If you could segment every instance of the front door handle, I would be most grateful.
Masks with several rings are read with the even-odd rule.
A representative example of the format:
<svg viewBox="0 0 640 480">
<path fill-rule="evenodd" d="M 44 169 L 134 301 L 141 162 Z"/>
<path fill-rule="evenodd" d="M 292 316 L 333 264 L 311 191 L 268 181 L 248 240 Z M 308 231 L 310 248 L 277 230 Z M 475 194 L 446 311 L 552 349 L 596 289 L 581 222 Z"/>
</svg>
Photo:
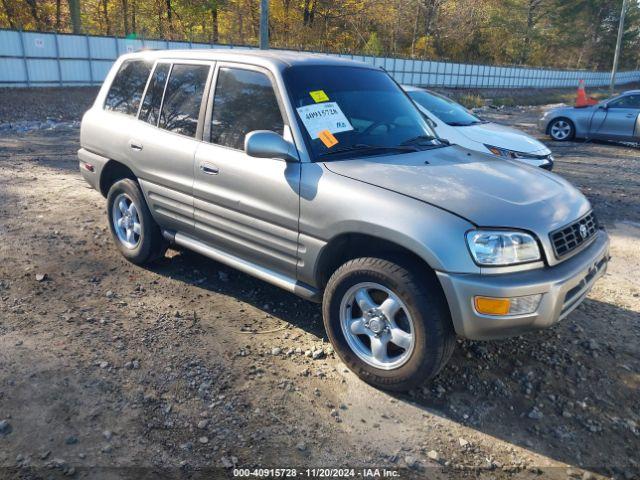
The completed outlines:
<svg viewBox="0 0 640 480">
<path fill-rule="evenodd" d="M 200 163 L 200 168 L 203 173 L 209 175 L 216 175 L 219 173 L 219 169 L 213 165 L 211 164 L 206 163 L 202 163 L 201 165 Z"/>
<path fill-rule="evenodd" d="M 141 144 L 134 141 L 131 141 L 130 143 L 130 147 L 132 150 L 139 151 L 143 150 L 143 146 Z"/>
</svg>

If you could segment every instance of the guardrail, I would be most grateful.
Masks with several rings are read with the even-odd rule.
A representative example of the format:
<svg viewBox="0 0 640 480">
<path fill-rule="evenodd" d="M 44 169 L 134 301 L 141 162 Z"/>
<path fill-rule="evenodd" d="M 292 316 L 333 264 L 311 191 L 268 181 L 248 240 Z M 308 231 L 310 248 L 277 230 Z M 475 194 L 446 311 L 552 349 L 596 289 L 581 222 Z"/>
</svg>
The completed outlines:
<svg viewBox="0 0 640 480">
<path fill-rule="evenodd" d="M 115 59 L 122 54 L 142 49 L 249 48 L 253 47 L 158 40 L 132 39 L 113 37 L 33 32 L 0 29 L 0 87 L 69 86 L 100 85 Z M 610 73 L 584 70 L 558 70 L 532 67 L 498 66 L 442 61 L 419 60 L 406 58 L 327 53 L 329 55 L 357 60 L 385 68 L 397 81 L 404 84 L 436 87 L 480 89 L 485 88 L 550 88 L 575 87 L 581 78 L 590 87 L 609 85 Z M 620 85 L 640 81 L 640 70 L 619 72 L 616 77 L 616 84 Z"/>
</svg>

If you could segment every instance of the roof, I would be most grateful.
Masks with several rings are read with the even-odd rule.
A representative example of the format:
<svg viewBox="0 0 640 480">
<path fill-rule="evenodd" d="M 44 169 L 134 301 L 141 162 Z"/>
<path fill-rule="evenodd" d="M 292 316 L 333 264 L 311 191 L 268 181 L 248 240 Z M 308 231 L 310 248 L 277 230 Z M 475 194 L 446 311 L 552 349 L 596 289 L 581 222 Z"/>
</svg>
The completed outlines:
<svg viewBox="0 0 640 480">
<path fill-rule="evenodd" d="M 634 90 L 629 90 L 622 93 L 622 95 L 635 94 L 640 94 L 640 89 L 636 89 Z"/>
<path fill-rule="evenodd" d="M 270 66 L 282 69 L 292 65 L 347 66 L 376 69 L 377 67 L 362 62 L 340 57 L 321 54 L 280 50 L 264 50 L 244 48 L 216 48 L 212 49 L 196 49 L 180 50 L 176 49 L 166 50 L 146 50 L 127 55 L 127 57 L 142 57 L 156 59 L 168 58 L 175 59 L 234 61 L 266 66 Z"/>
<path fill-rule="evenodd" d="M 433 95 L 440 96 L 444 96 L 434 91 L 427 88 L 415 86 L 407 85 L 401 85 L 402 89 L 406 92 L 426 92 Z"/>
</svg>

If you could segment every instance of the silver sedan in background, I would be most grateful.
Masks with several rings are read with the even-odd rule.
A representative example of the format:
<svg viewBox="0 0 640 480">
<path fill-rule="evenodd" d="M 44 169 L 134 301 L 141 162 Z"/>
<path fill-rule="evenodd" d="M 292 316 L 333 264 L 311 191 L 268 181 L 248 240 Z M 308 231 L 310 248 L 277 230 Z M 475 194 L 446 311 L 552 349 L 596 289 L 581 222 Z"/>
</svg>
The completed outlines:
<svg viewBox="0 0 640 480">
<path fill-rule="evenodd" d="M 576 138 L 631 142 L 640 142 L 640 90 L 631 90 L 611 99 L 605 100 L 595 105 L 581 108 L 571 107 L 564 107 L 552 109 L 544 113 L 539 122 L 539 128 L 553 139 L 557 141 L 567 141 Z"/>
</svg>

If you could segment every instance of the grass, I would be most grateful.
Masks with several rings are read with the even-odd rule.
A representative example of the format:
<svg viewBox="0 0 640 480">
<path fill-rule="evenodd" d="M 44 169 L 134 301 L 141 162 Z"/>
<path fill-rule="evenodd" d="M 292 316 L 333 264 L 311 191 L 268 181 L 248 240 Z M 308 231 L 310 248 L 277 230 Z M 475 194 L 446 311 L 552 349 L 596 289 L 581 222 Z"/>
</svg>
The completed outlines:
<svg viewBox="0 0 640 480">
<path fill-rule="evenodd" d="M 456 98 L 456 100 L 467 108 L 477 108 L 481 107 L 485 105 L 485 99 L 481 96 L 477 94 L 464 94 Z"/>
</svg>

